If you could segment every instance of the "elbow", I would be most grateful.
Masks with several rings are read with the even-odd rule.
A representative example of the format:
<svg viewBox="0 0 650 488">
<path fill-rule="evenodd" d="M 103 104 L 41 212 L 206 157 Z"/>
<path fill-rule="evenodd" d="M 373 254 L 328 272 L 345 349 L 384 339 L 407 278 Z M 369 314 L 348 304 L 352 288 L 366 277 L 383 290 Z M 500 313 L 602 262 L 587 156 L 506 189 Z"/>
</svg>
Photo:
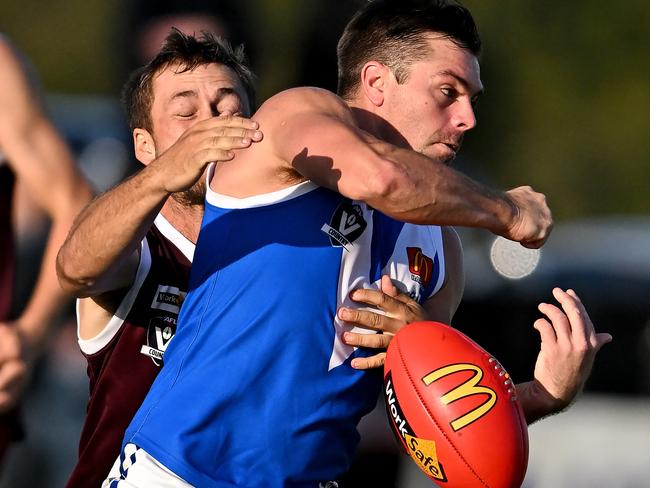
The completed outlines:
<svg viewBox="0 0 650 488">
<path fill-rule="evenodd" d="M 401 175 L 397 166 L 389 160 L 381 157 L 379 157 L 372 165 L 372 171 L 367 173 L 365 178 L 361 180 L 362 184 L 356 185 L 354 199 L 370 202 L 383 202 L 391 199 L 399 185 Z"/>
<path fill-rule="evenodd" d="M 409 193 L 414 189 L 414 186 L 402 168 L 389 161 L 385 161 L 383 165 L 378 165 L 378 171 L 372 174 L 368 177 L 363 200 L 386 215 L 395 217 L 405 210 L 405 205 L 407 205 Z"/>
<path fill-rule="evenodd" d="M 82 298 L 88 296 L 88 291 L 92 286 L 91 281 L 81 275 L 77 269 L 72 264 L 73 260 L 66 256 L 66 251 L 65 246 L 58 253 L 56 261 L 56 272 L 59 284 L 63 291 L 68 294 L 77 298 Z"/>
</svg>

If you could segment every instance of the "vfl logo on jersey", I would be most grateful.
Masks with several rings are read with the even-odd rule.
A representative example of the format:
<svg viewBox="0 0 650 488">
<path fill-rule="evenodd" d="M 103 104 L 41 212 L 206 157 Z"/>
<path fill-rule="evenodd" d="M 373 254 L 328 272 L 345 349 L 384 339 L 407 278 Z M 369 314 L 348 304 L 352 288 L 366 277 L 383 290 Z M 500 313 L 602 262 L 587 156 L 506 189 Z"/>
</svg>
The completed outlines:
<svg viewBox="0 0 650 488">
<path fill-rule="evenodd" d="M 348 247 L 357 239 L 359 238 L 368 225 L 363 217 L 361 207 L 357 204 L 353 204 L 349 201 L 345 201 L 339 205 L 332 218 L 330 224 L 324 224 L 320 229 L 328 235 L 332 246 L 340 246 L 349 251 Z"/>
<path fill-rule="evenodd" d="M 152 301 L 151 308 L 162 310 L 178 315 L 180 310 L 180 307 L 186 295 L 186 292 L 180 290 L 176 287 L 165 285 L 159 285 Z"/>
<path fill-rule="evenodd" d="M 176 318 L 168 316 L 160 316 L 151 319 L 147 330 L 147 345 L 143 345 L 140 352 L 152 358 L 153 362 L 158 366 L 162 365 L 164 353 L 175 333 L 176 329 Z"/>
<path fill-rule="evenodd" d="M 386 375 L 384 394 L 385 396 L 385 402 L 389 415 L 393 421 L 389 423 L 397 437 L 402 439 L 409 455 L 418 466 L 426 473 L 435 479 L 446 483 L 447 479 L 443 467 L 438 458 L 435 441 L 419 438 L 415 436 L 411 427 L 408 423 L 400 406 L 394 391 L 391 372 Z"/>
<path fill-rule="evenodd" d="M 478 394 L 487 395 L 487 398 L 478 406 L 449 423 L 455 432 L 473 423 L 491 410 L 497 401 L 497 394 L 491 389 L 485 386 L 479 384 L 484 374 L 481 368 L 475 365 L 466 363 L 467 364 L 455 364 L 442 367 L 429 373 L 422 378 L 423 383 L 427 386 L 440 379 L 451 374 L 463 371 L 470 371 L 474 374 L 468 379 L 448 392 L 441 396 L 440 400 L 445 406 L 460 399 Z"/>
</svg>

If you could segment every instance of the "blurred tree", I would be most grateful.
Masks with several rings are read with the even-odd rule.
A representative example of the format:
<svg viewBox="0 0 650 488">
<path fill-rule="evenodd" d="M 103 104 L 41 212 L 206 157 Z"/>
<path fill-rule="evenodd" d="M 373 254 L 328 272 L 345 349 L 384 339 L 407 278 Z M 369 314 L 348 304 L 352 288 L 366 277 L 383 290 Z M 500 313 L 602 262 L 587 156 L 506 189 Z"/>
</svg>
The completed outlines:
<svg viewBox="0 0 650 488">
<path fill-rule="evenodd" d="M 107 2 L 100 0 L 55 0 L 48 2 L 40 0 L 8 0 L 0 2 L 0 27 L 25 53 L 36 67 L 47 91 L 67 93 L 115 93 L 115 89 L 122 83 L 123 67 L 120 52 L 124 47 L 118 40 L 116 26 L 120 21 L 120 2 Z"/>
<path fill-rule="evenodd" d="M 548 194 L 557 219 L 604 214 L 650 214 L 649 184 L 650 180 L 650 75 L 647 67 L 650 51 L 646 30 L 650 24 L 650 7 L 646 0 L 628 0 L 616 3 L 599 0 L 553 3 L 530 0 L 505 0 L 498 2 L 465 0 L 475 16 L 486 46 L 482 64 L 486 93 L 479 107 L 479 128 L 468 136 L 460 165 L 472 172 L 471 163 L 493 178 L 492 183 L 502 187 L 529 183 Z M 129 1 L 74 0 L 45 2 L 38 0 L 8 0 L 0 3 L 1 28 L 33 59 L 47 90 L 60 92 L 117 94 L 124 80 L 129 46 L 124 33 L 133 27 L 127 22 L 133 8 Z M 245 42 L 258 78 L 260 101 L 289 86 L 308 84 L 334 89 L 336 38 L 357 1 L 250 0 L 238 2 L 239 24 L 247 27 Z M 215 0 L 215 9 L 224 3 Z"/>
<path fill-rule="evenodd" d="M 650 142 L 647 134 L 650 123 L 650 77 L 646 62 L 650 55 L 650 44 L 647 40 L 647 27 L 650 23 L 650 9 L 646 1 L 634 0 L 618 3 L 582 0 L 558 4 L 541 3 L 530 0 L 506 1 L 497 3 L 468 0 L 466 4 L 475 14 L 486 47 L 482 65 L 486 94 L 479 111 L 480 128 L 468 137 L 470 152 L 491 169 L 499 185 L 516 185 L 527 181 L 547 192 L 558 219 L 601 214 L 650 213 Z"/>
</svg>

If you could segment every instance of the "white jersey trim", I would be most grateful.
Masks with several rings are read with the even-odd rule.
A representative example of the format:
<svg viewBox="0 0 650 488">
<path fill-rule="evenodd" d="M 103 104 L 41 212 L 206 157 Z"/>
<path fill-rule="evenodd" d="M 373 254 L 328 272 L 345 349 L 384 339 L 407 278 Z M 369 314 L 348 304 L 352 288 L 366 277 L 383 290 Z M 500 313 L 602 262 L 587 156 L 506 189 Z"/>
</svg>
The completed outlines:
<svg viewBox="0 0 650 488">
<path fill-rule="evenodd" d="M 175 228 L 172 225 L 162 214 L 158 214 L 154 221 L 154 224 L 163 235 L 166 238 L 175 245 L 190 262 L 193 262 L 193 260 L 195 249 L 195 245 L 179 231 Z"/>
<path fill-rule="evenodd" d="M 121 327 L 126 317 L 130 311 L 143 283 L 151 268 L 151 255 L 146 237 L 141 241 L 140 259 L 134 283 L 120 303 L 115 313 L 100 333 L 90 339 L 82 339 L 79 332 L 80 326 L 79 299 L 77 299 L 76 305 L 77 327 L 77 334 L 79 346 L 82 352 L 89 355 L 96 353 L 105 347 L 110 342 Z"/>
<path fill-rule="evenodd" d="M 226 195 L 220 194 L 212 190 L 209 183 L 214 173 L 214 163 L 209 168 L 207 173 L 206 196 L 206 201 L 215 207 L 227 209 L 241 209 L 261 207 L 286 201 L 296 198 L 316 189 L 319 186 L 310 181 L 305 181 L 295 185 L 276 191 L 244 198 L 238 198 Z"/>
<path fill-rule="evenodd" d="M 114 314 L 99 334 L 88 340 L 81 339 L 79 332 L 79 300 L 77 300 L 77 336 L 79 345 L 82 352 L 90 355 L 98 352 L 109 344 L 124 322 L 133 305 L 143 283 L 151 268 L 151 254 L 146 236 L 141 243 L 140 259 L 134 283 L 125 296 Z M 180 232 L 162 215 L 158 214 L 154 220 L 154 224 L 161 234 L 180 250 L 183 255 L 192 263 L 196 246 Z"/>
<path fill-rule="evenodd" d="M 154 486 L 169 488 L 194 488 L 192 486 L 170 470 L 143 449 L 131 443 L 127 443 L 115 461 L 107 477 L 102 484 L 102 488 L 116 487 L 135 488 L 147 488 Z"/>
</svg>

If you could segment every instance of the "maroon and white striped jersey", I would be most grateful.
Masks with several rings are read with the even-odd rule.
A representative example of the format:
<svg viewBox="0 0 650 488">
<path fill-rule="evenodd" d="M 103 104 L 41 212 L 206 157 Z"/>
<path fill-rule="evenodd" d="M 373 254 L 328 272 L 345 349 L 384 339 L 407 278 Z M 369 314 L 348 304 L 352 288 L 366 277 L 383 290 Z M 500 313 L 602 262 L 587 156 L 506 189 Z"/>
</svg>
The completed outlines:
<svg viewBox="0 0 650 488">
<path fill-rule="evenodd" d="M 194 245 L 169 223 L 160 214 L 142 242 L 140 261 L 135 280 L 102 332 L 90 340 L 79 339 L 81 351 L 87 359 L 90 396 L 87 408 L 87 415 L 80 439 L 79 459 L 66 487 L 99 488 L 119 453 L 124 432 L 148 391 L 161 366 L 164 352 L 174 335 L 180 306 L 186 294 Z"/>
</svg>

